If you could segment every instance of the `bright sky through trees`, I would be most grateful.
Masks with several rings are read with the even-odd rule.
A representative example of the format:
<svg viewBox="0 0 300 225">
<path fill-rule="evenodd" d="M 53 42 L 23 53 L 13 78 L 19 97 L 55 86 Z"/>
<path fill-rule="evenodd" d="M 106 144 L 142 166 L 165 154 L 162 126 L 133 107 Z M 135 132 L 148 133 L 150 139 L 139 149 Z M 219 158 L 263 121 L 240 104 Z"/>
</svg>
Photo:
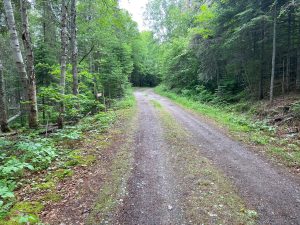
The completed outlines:
<svg viewBox="0 0 300 225">
<path fill-rule="evenodd" d="M 143 14 L 145 10 L 146 6 L 146 5 L 148 2 L 148 0 L 120 0 L 120 7 L 127 10 L 132 16 L 133 20 L 137 22 L 140 31 L 148 30 L 147 26 L 144 23 Z"/>
</svg>

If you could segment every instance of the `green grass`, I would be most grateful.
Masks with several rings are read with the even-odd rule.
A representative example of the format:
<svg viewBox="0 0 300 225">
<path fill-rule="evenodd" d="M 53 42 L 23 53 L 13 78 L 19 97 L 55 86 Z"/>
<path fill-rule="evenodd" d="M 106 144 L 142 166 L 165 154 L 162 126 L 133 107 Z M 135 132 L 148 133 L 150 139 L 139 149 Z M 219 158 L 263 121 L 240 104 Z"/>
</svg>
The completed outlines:
<svg viewBox="0 0 300 225">
<path fill-rule="evenodd" d="M 121 101 L 117 101 L 113 106 L 113 108 L 118 109 L 126 109 L 131 108 L 135 106 L 136 102 L 135 98 L 133 94 L 133 89 L 127 89 L 127 90 L 124 97 Z"/>
<path fill-rule="evenodd" d="M 224 107 L 220 107 L 201 103 L 190 99 L 186 97 L 181 96 L 169 91 L 166 91 L 163 86 L 158 86 L 160 87 L 155 88 L 155 92 L 161 95 L 169 98 L 180 105 L 197 112 L 203 115 L 213 119 L 220 124 L 224 125 L 232 131 L 240 132 L 239 131 L 245 132 L 249 132 L 250 130 L 257 129 L 251 120 L 243 116 L 238 115 L 232 112 L 224 111 Z"/>
<path fill-rule="evenodd" d="M 287 145 L 291 140 L 279 138 L 275 136 L 274 128 L 269 126 L 261 121 L 254 121 L 250 116 L 236 112 L 231 110 L 233 107 L 215 105 L 202 103 L 183 96 L 179 95 L 167 90 L 164 86 L 158 86 L 155 90 L 155 92 L 170 99 L 176 103 L 201 115 L 213 120 L 219 125 L 227 129 L 232 136 L 236 139 L 251 145 L 255 145 L 260 147 L 272 158 L 289 167 L 300 167 L 300 149 L 297 144 Z"/>
<path fill-rule="evenodd" d="M 156 108 L 162 108 L 161 104 L 157 101 L 153 100 L 150 100 L 150 103 Z"/>
</svg>

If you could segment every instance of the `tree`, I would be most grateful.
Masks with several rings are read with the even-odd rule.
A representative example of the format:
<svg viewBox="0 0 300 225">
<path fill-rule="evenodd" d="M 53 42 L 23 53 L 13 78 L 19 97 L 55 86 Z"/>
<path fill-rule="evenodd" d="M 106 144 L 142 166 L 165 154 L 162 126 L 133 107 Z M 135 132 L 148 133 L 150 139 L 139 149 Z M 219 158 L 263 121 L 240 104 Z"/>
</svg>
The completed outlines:
<svg viewBox="0 0 300 225">
<path fill-rule="evenodd" d="M 275 0 L 274 5 L 274 13 L 273 30 L 273 43 L 272 60 L 272 69 L 271 76 L 270 93 L 270 102 L 274 101 L 273 100 L 274 83 L 275 71 L 276 50 L 276 39 L 277 31 L 276 33 L 277 19 L 277 9 L 276 11 L 277 5 L 277 0 Z"/>
<path fill-rule="evenodd" d="M 73 84 L 73 94 L 76 95 L 78 94 L 78 80 L 77 61 L 78 54 L 77 39 L 77 31 L 76 20 L 77 16 L 76 5 L 77 1 L 75 0 L 71 0 L 71 56 L 72 66 Z"/>
<path fill-rule="evenodd" d="M 29 28 L 29 24 L 27 10 L 27 4 L 28 4 L 27 0 L 20 0 L 21 9 L 21 13 L 23 28 L 23 32 L 22 37 L 24 45 L 27 55 L 27 59 L 28 81 L 28 90 L 29 112 L 29 127 L 32 128 L 37 128 L 38 126 L 38 110 L 37 106 L 36 87 L 36 80 L 34 64 L 34 55 L 32 46 L 30 33 Z"/>
<path fill-rule="evenodd" d="M 10 42 L 14 59 L 16 64 L 20 79 L 22 87 L 22 89 L 21 93 L 22 97 L 21 100 L 23 101 L 27 101 L 28 97 L 28 78 L 25 65 L 23 59 L 18 38 L 18 36 L 12 5 L 10 0 L 4 0 L 4 7 L 6 15 L 10 37 Z M 23 103 L 21 103 L 21 110 L 22 116 L 26 115 L 27 110 Z"/>
<path fill-rule="evenodd" d="M 3 66 L 1 60 L 0 61 L 0 127 L 1 131 L 5 133 L 10 131 L 10 129 L 8 125 L 8 121 L 6 108 L 5 91 L 4 81 L 3 70 Z"/>
<path fill-rule="evenodd" d="M 66 0 L 62 0 L 61 9 L 61 49 L 60 70 L 60 90 L 61 98 L 59 109 L 58 126 L 61 130 L 63 127 L 64 119 L 65 107 L 64 103 L 66 79 L 67 59 L 67 49 L 68 43 L 67 38 L 68 40 L 67 31 L 67 9 Z"/>
<path fill-rule="evenodd" d="M 300 86 L 300 64 L 299 53 L 300 45 L 299 26 L 300 4 L 293 0 L 276 0 L 276 19 L 271 15 L 274 10 L 274 0 L 237 1 L 233 0 L 219 1 L 196 1 L 176 0 L 150 0 L 147 9 L 147 16 L 155 37 L 159 38 L 160 43 L 157 51 L 164 52 L 156 60 L 163 75 L 163 81 L 168 87 L 180 92 L 191 91 L 195 92 L 198 87 L 203 85 L 207 90 L 228 102 L 237 101 L 246 96 L 250 96 L 257 99 L 261 99 L 270 94 L 272 98 L 283 93 L 281 83 L 285 83 L 286 89 L 297 90 Z M 179 48 L 178 40 L 184 40 L 188 43 Z M 177 12 L 177 19 L 172 19 L 173 12 Z M 276 65 L 278 61 L 285 61 L 284 65 Z M 184 13 L 186 9 L 188 13 Z M 179 30 L 185 32 L 177 32 Z M 192 60 L 193 56 L 196 60 Z"/>
<path fill-rule="evenodd" d="M 30 79 L 28 77 L 26 69 L 20 47 L 16 25 L 12 5 L 10 0 L 5 0 L 4 5 L 10 36 L 10 40 L 11 46 L 15 61 L 19 74 L 22 86 L 22 101 L 25 101 L 21 105 L 21 109 L 22 115 L 26 115 L 29 107 L 29 114 L 28 118 L 29 122 L 29 128 L 36 128 L 38 124 L 37 107 L 36 93 L 35 80 L 35 76 L 33 62 L 33 56 L 28 25 L 28 20 L 25 2 L 21 0 L 22 10 L 22 15 L 24 32 L 23 36 L 24 43 L 26 47 L 28 59 L 28 67 L 30 74 Z"/>
</svg>

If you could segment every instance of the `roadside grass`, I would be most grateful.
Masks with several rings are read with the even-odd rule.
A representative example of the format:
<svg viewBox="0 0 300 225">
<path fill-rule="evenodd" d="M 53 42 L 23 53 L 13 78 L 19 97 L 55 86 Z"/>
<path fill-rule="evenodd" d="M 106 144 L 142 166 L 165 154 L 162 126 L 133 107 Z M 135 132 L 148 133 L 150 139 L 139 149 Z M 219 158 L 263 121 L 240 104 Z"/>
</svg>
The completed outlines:
<svg viewBox="0 0 300 225">
<path fill-rule="evenodd" d="M 106 173 L 104 178 L 105 182 L 102 187 L 98 194 L 98 198 L 95 203 L 91 212 L 85 224 L 89 225 L 98 224 L 112 224 L 113 216 L 111 212 L 115 211 L 119 204 L 122 204 L 125 197 L 127 193 L 126 185 L 129 178 L 131 174 L 131 170 L 133 162 L 133 149 L 134 144 L 133 135 L 136 128 L 137 122 L 137 117 L 133 117 L 136 113 L 135 100 L 134 98 L 130 100 L 131 104 L 130 108 L 123 110 L 119 111 L 122 115 L 123 120 L 126 120 L 122 127 L 118 129 L 117 133 L 119 133 L 118 138 L 114 143 L 110 143 L 110 147 L 109 148 L 116 152 L 109 166 L 105 168 L 107 172 Z"/>
<path fill-rule="evenodd" d="M 24 133 L 20 136 L 9 138 L 0 138 L 0 146 L 1 150 L 0 157 L 0 225 L 5 224 L 40 224 L 39 212 L 35 211 L 34 213 L 24 207 L 16 213 L 16 207 L 31 204 L 38 204 L 43 206 L 40 211 L 48 204 L 61 201 L 62 197 L 56 191 L 56 186 L 61 182 L 72 177 L 75 172 L 77 167 L 89 167 L 96 163 L 97 159 L 96 153 L 92 151 L 88 151 L 80 147 L 85 141 L 89 141 L 92 134 L 100 139 L 104 139 L 107 134 L 107 130 L 111 128 L 113 124 L 132 113 L 132 108 L 134 108 L 135 102 L 132 92 L 128 92 L 126 97 L 117 102 L 106 112 L 101 112 L 95 115 L 84 118 L 75 126 L 68 126 L 64 129 L 58 132 L 51 134 L 47 137 L 43 137 L 36 132 Z M 27 196 L 34 196 L 32 199 Z"/>
<path fill-rule="evenodd" d="M 156 108 L 162 108 L 161 104 L 158 102 L 154 100 L 150 100 L 150 104 L 151 104 Z"/>
<path fill-rule="evenodd" d="M 267 153 L 272 159 L 289 167 L 297 169 L 300 168 L 300 147 L 298 142 L 292 143 L 293 141 L 286 138 L 280 138 L 276 136 L 274 127 L 269 126 L 262 121 L 256 121 L 251 118 L 251 116 L 232 111 L 229 107 L 224 105 L 220 106 L 216 105 L 208 104 L 193 100 L 187 97 L 181 96 L 172 92 L 167 90 L 162 86 L 155 87 L 155 92 L 170 99 L 176 103 L 201 115 L 213 120 L 219 125 L 227 129 L 233 137 L 250 145 L 255 146 L 259 146 L 262 151 Z"/>
<path fill-rule="evenodd" d="M 182 206 L 187 220 L 189 224 L 255 224 L 256 220 L 258 216 L 256 210 L 248 209 L 244 201 L 238 196 L 237 192 L 223 174 L 212 165 L 209 160 L 201 156 L 197 148 L 189 144 L 189 133 L 181 127 L 169 113 L 161 107 L 155 107 L 158 111 L 165 130 L 165 138 L 171 148 L 169 149 L 170 161 L 176 174 L 178 174 L 181 179 L 179 179 L 180 185 L 185 190 L 180 190 L 184 195 L 182 200 L 183 202 Z M 159 105 L 159 102 L 152 101 L 155 105 Z"/>
</svg>

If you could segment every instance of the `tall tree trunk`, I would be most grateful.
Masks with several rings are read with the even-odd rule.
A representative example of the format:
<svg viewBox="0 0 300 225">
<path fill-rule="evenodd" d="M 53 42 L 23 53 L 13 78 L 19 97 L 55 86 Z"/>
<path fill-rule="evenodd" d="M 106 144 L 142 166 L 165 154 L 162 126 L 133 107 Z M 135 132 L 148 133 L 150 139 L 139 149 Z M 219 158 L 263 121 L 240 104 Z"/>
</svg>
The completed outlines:
<svg viewBox="0 0 300 225">
<path fill-rule="evenodd" d="M 276 6 L 277 8 L 277 3 L 275 0 L 274 13 L 273 30 L 273 43 L 272 60 L 272 70 L 271 75 L 270 92 L 270 102 L 273 102 L 273 98 L 274 84 L 275 70 L 276 52 L 276 35 L 277 17 L 277 12 Z"/>
<path fill-rule="evenodd" d="M 12 7 L 11 0 L 4 0 L 3 2 L 7 20 L 10 37 L 10 42 L 14 59 L 16 64 L 20 79 L 22 88 L 21 95 L 21 101 L 23 101 L 27 102 L 28 98 L 28 78 L 25 65 L 23 59 L 18 38 L 18 35 L 15 22 L 13 9 Z M 21 115 L 22 117 L 26 115 L 27 109 L 26 105 L 25 104 L 21 102 Z"/>
<path fill-rule="evenodd" d="M 288 43 L 287 52 L 287 64 L 286 81 L 286 90 L 288 94 L 290 90 L 290 83 L 291 77 L 290 79 L 291 71 L 290 73 L 291 69 L 291 26 L 292 16 L 291 9 L 289 9 L 288 16 Z"/>
<path fill-rule="evenodd" d="M 76 19 L 77 15 L 76 8 L 76 0 L 71 0 L 71 50 L 72 58 L 71 56 L 72 66 L 73 84 L 73 94 L 76 95 L 78 94 L 78 79 L 77 60 L 78 56 L 77 37 L 77 32 Z"/>
<path fill-rule="evenodd" d="M 3 68 L 1 60 L 0 61 L 0 127 L 2 132 L 5 133 L 10 131 L 10 129 L 8 125 L 7 114 L 6 108 L 5 93 L 4 79 L 3 74 Z"/>
<path fill-rule="evenodd" d="M 261 101 L 264 97 L 264 69 L 265 65 L 264 60 L 265 42 L 265 23 L 266 22 L 262 21 L 261 34 L 261 59 L 261 63 L 259 83 L 259 98 Z"/>
<path fill-rule="evenodd" d="M 66 72 L 67 58 L 67 38 L 68 40 L 67 33 L 67 9 L 66 0 L 62 0 L 61 11 L 61 60 L 60 65 L 61 63 L 60 70 L 61 68 L 60 77 L 60 92 L 63 99 L 61 100 L 59 108 L 58 126 L 61 130 L 63 127 L 65 109 L 64 103 L 65 87 Z"/>
<path fill-rule="evenodd" d="M 300 91 L 300 48 L 298 48 L 297 51 L 297 63 L 296 78 L 296 90 L 299 91 Z"/>
<path fill-rule="evenodd" d="M 38 110 L 37 106 L 36 87 L 36 80 L 34 64 L 34 57 L 29 28 L 29 24 L 26 3 L 27 5 L 27 0 L 20 0 L 21 12 L 23 28 L 23 32 L 22 37 L 27 56 L 27 60 L 28 80 L 28 91 L 29 113 L 29 127 L 32 128 L 37 128 L 38 126 Z"/>
</svg>

